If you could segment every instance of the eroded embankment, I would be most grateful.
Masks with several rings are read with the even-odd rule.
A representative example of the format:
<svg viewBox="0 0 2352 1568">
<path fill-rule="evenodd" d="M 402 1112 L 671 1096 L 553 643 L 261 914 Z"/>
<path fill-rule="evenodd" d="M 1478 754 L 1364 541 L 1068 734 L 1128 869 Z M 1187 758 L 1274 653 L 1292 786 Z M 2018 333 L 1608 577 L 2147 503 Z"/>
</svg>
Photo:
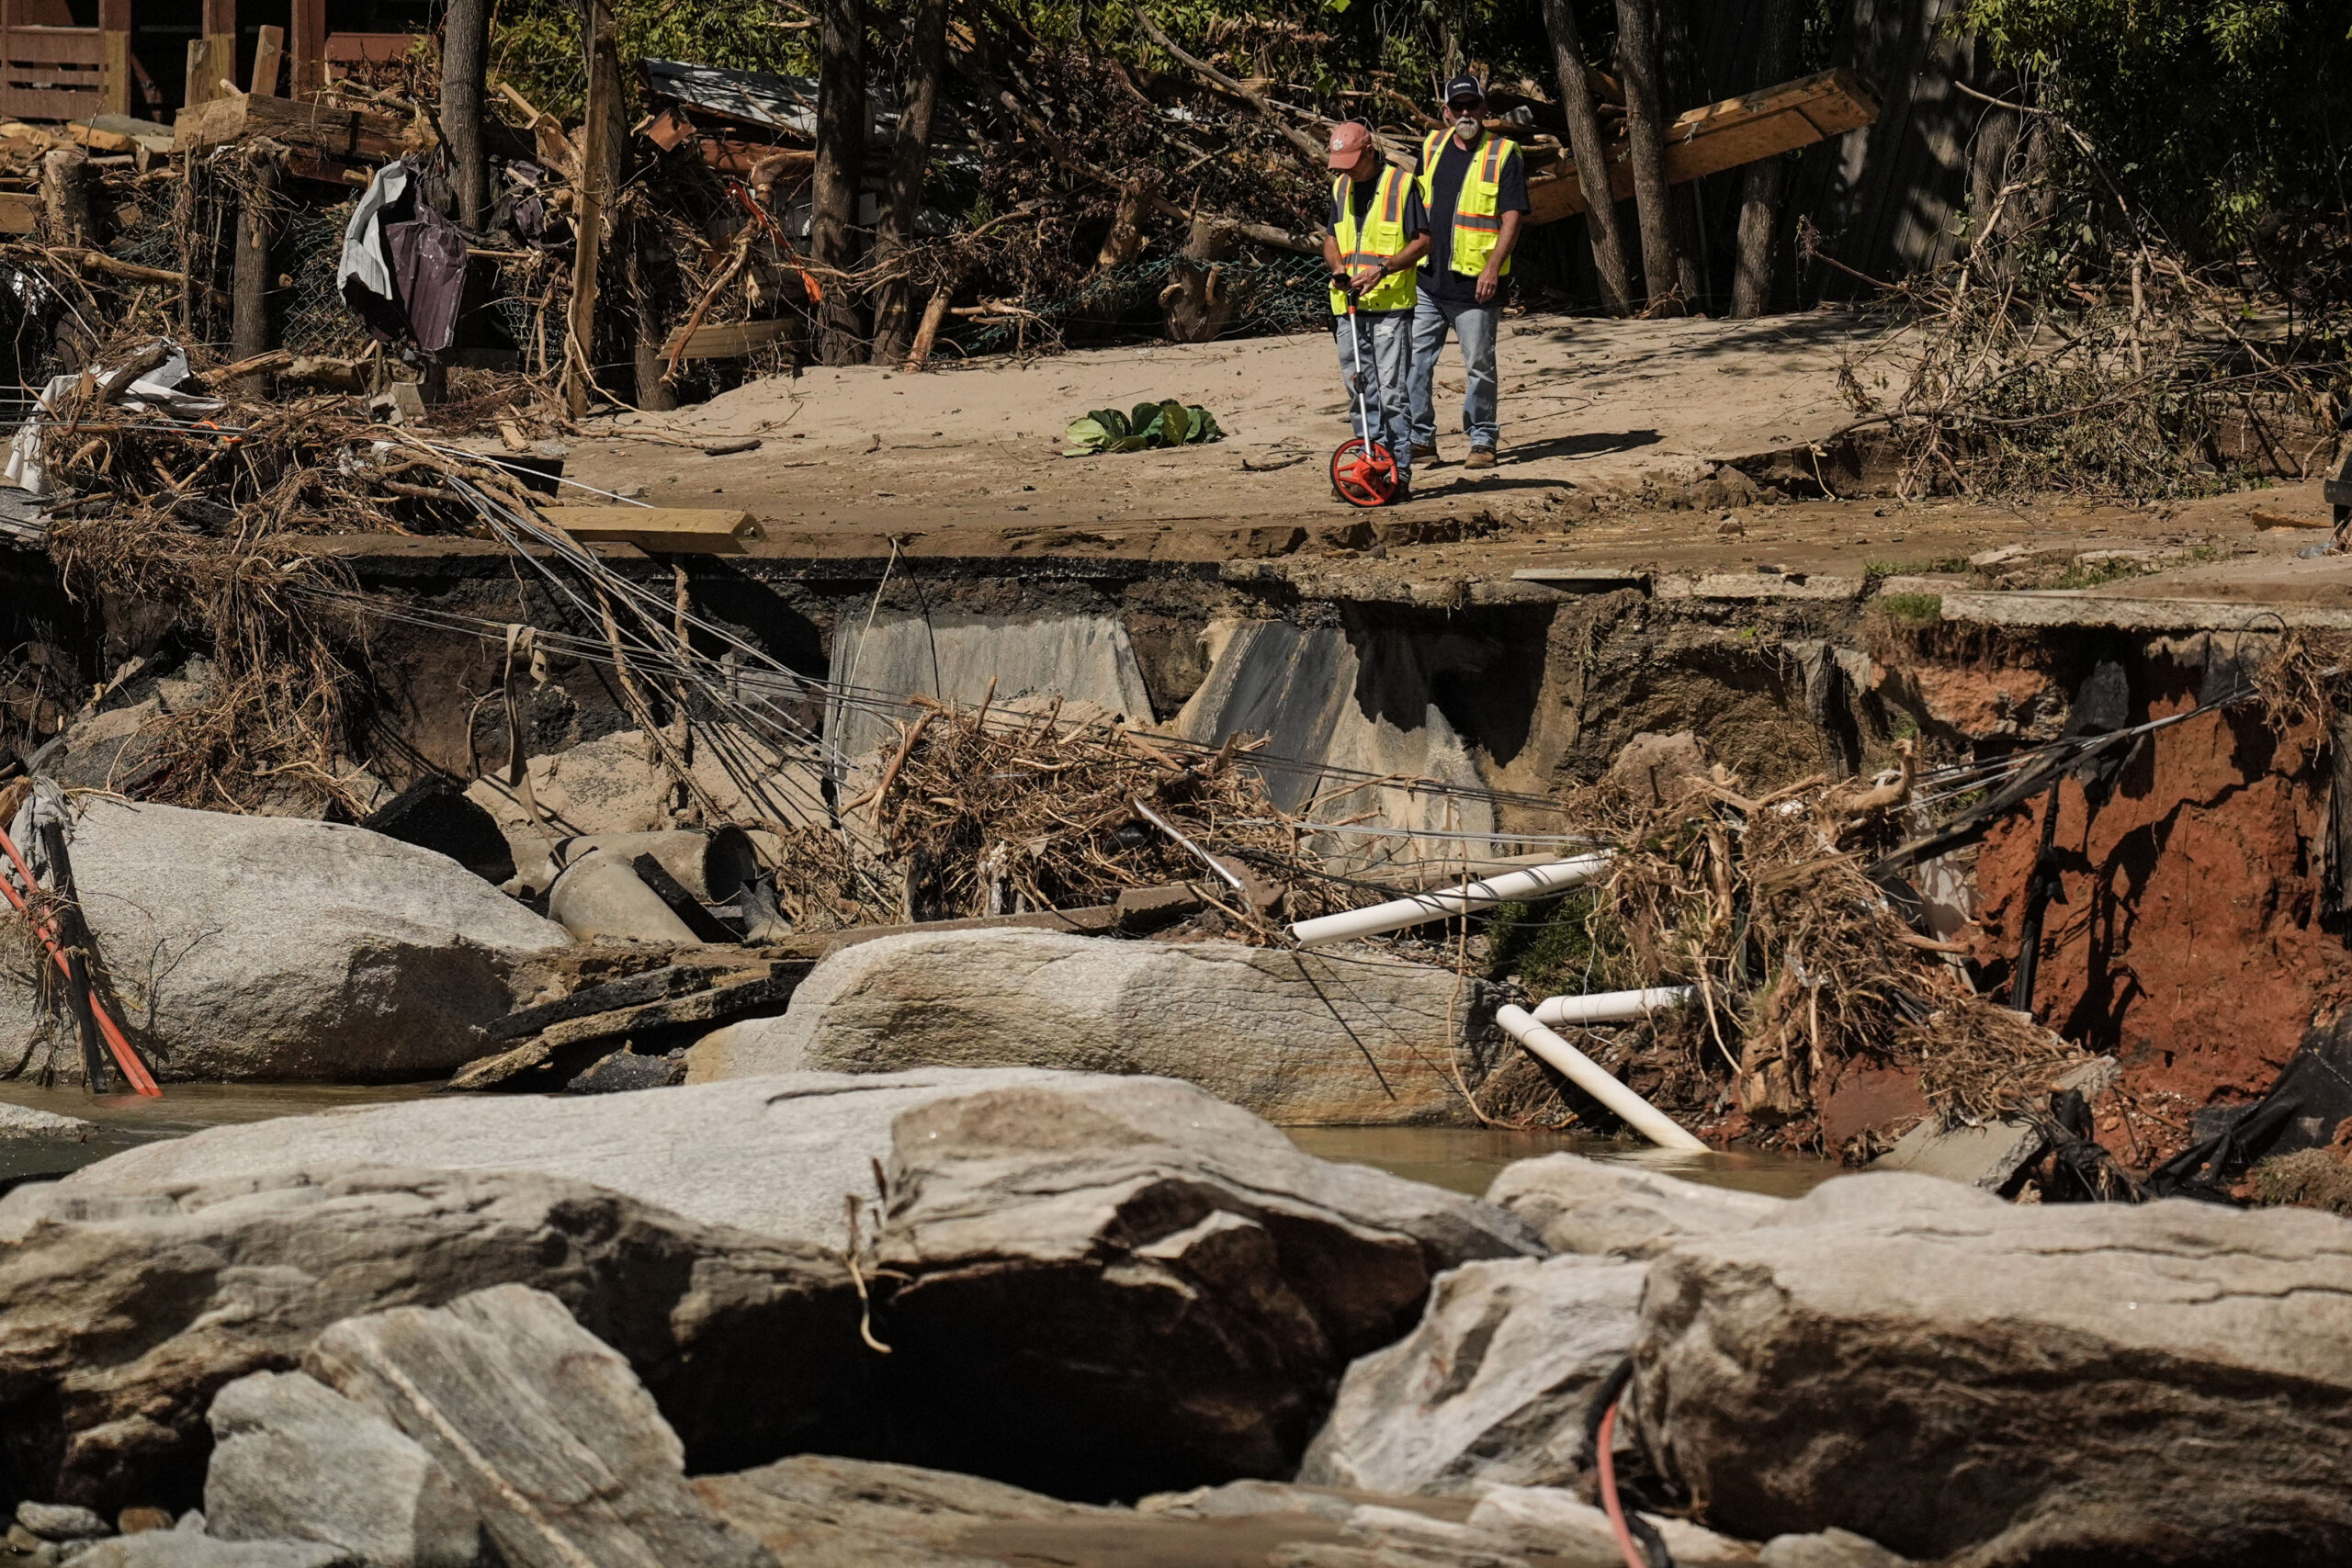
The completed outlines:
<svg viewBox="0 0 2352 1568">
<path fill-rule="evenodd" d="M 1765 573 L 1675 579 L 1626 570 L 1526 581 L 1414 575 L 1379 562 L 1159 563 L 999 557 L 945 560 L 697 559 L 682 576 L 695 609 L 794 671 L 831 682 L 831 701 L 780 690 L 764 694 L 851 752 L 888 732 L 869 700 L 918 693 L 967 705 L 1053 694 L 1215 745 L 1233 734 L 1269 735 L 1268 751 L 1321 766 L 1274 781 L 1281 807 L 1464 834 L 1556 831 L 1530 800 L 1599 780 L 1638 736 L 1687 733 L 1752 798 L 1812 774 L 1862 778 L 1894 767 L 1907 742 L 1920 769 L 2010 759 L 2072 730 L 2136 727 L 2233 694 L 2282 653 L 2277 635 L 2156 637 L 2093 628 L 1986 629 L 1948 620 L 1918 585 Z M 2061 783 L 2033 1012 L 2067 1039 L 2121 1061 L 2127 1090 L 2100 1113 L 2110 1145 L 2143 1168 L 2185 1144 L 2199 1110 L 2256 1098 L 2343 987 L 2332 778 L 2326 716 L 2270 697 L 2203 713 L 2139 739 L 2089 810 L 2083 781 Z M 611 757 L 589 748 L 633 725 L 608 665 L 543 655 L 505 707 L 507 626 L 556 622 L 561 608 L 519 581 L 504 553 L 455 544 L 346 558 L 356 586 L 402 609 L 368 626 L 365 698 L 356 723 L 376 777 L 395 787 L 426 769 L 477 778 L 519 749 L 553 810 Z M 69 749 L 66 784 L 120 787 L 143 764 L 139 714 L 167 710 L 203 678 L 197 653 L 150 634 L 152 605 L 74 605 L 31 591 L 17 599 L 17 675 L 66 690 L 115 681 L 92 738 Z M 1984 995 L 2008 996 L 2041 835 L 2038 795 L 1915 874 Z M 1859 1058 L 1833 1065 L 1814 1118 L 1773 1134 L 1794 1146 L 1864 1152 L 1925 1108 L 1907 1070 Z M 1980 801 L 1981 780 L 1923 788 L 1911 819 L 1920 830 Z M 640 558 L 614 565 L 667 589 L 674 568 Z M 812 809 L 837 781 L 811 776 L 798 808 Z M 659 787 L 645 790 L 649 826 L 668 825 Z M 1452 786 L 1441 795 L 1394 787 L 1416 777 Z"/>
</svg>

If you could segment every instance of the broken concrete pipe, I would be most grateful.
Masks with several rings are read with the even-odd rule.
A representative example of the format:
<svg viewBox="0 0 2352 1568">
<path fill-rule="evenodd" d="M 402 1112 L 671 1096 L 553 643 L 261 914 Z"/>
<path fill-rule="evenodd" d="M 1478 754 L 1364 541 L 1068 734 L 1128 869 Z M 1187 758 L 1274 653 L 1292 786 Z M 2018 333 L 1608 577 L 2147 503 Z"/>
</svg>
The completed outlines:
<svg viewBox="0 0 2352 1568">
<path fill-rule="evenodd" d="M 1288 933 L 1300 946 L 1316 946 L 1351 939 L 1387 933 L 1504 902 L 1555 897 L 1585 883 L 1606 869 L 1614 856 L 1601 852 L 1419 894 L 1383 904 L 1293 923 Z"/>
<path fill-rule="evenodd" d="M 1537 1058 L 1560 1071 L 1580 1089 L 1660 1147 L 1706 1153 L 1707 1146 L 1521 1008 L 1506 1004 L 1496 1011 L 1496 1022 Z"/>
<path fill-rule="evenodd" d="M 1549 998 L 1538 1003 L 1531 1014 L 1535 1021 L 1547 1027 L 1622 1023 L 1644 1018 L 1653 1010 L 1680 1005 L 1693 994 L 1691 986 L 1656 987 Z"/>
<path fill-rule="evenodd" d="M 548 915 L 576 939 L 617 938 L 690 945 L 699 941 L 692 930 L 638 874 L 628 858 L 617 852 L 600 851 L 572 861 L 557 877 L 548 894 Z"/>
<path fill-rule="evenodd" d="M 640 855 L 650 854 L 688 892 L 703 903 L 725 903 L 758 876 L 760 868 L 753 842 L 742 829 L 729 825 L 707 831 L 683 829 L 639 832 L 613 832 L 516 841 L 517 891 L 550 891 L 569 869 L 591 855 L 610 859 L 626 869 Z"/>
</svg>

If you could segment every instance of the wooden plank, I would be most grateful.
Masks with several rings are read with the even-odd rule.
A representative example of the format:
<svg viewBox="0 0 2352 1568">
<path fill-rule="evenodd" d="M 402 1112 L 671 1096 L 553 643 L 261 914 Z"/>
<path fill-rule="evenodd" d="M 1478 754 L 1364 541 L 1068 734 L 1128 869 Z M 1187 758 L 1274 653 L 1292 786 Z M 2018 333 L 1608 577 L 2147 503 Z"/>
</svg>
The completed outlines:
<svg viewBox="0 0 2352 1568">
<path fill-rule="evenodd" d="M 0 115 L 20 119 L 59 121 L 85 117 L 96 111 L 100 98 L 95 84 L 86 92 L 62 88 L 36 88 L 17 86 L 0 83 Z"/>
<path fill-rule="evenodd" d="M 17 191 L 0 191 L 0 233 L 28 234 L 37 232 L 41 208 L 38 194 Z"/>
<path fill-rule="evenodd" d="M 741 359 L 786 335 L 797 323 L 791 319 L 769 320 L 699 327 L 690 337 L 683 337 L 683 329 L 673 330 L 660 352 L 665 359 L 673 355 L 684 361 Z"/>
<path fill-rule="evenodd" d="M 327 34 L 325 20 L 325 0 L 293 0 L 290 8 L 292 74 L 290 95 L 299 98 L 315 92 L 324 85 L 324 46 Z"/>
<path fill-rule="evenodd" d="M 189 39 L 187 48 L 184 100 L 187 107 L 180 111 L 179 122 L 185 122 L 191 111 L 210 104 L 218 91 L 210 85 L 216 74 L 210 70 L 211 47 L 209 39 L 199 36 Z M 180 150 L 175 137 L 175 151 Z"/>
<path fill-rule="evenodd" d="M 313 148 L 332 157 L 385 158 L 403 151 L 402 127 L 390 117 L 330 106 L 309 100 L 240 95 L 182 110 L 175 123 L 174 152 L 187 152 L 229 143 L 252 135 L 265 135 L 280 141 Z"/>
<path fill-rule="evenodd" d="M 275 26 L 265 26 L 259 28 L 249 92 L 253 96 L 273 97 L 277 96 L 284 49 L 285 29 Z"/>
<path fill-rule="evenodd" d="M 547 507 L 540 510 L 545 519 L 582 542 L 628 542 L 650 554 L 742 554 L 747 544 L 763 536 L 760 527 L 748 513 L 720 509 L 653 508 L 616 505 Z"/>
<path fill-rule="evenodd" d="M 1 42 L 0 58 L 12 72 L 22 65 L 68 64 L 97 69 L 103 64 L 104 52 L 101 30 L 95 28 L 11 28 Z"/>
<path fill-rule="evenodd" d="M 1666 165 L 1669 184 L 1679 184 L 1788 152 L 1871 123 L 1880 112 L 1874 96 L 1853 72 L 1838 69 L 1687 111 L 1668 128 Z M 1572 164 L 1564 162 L 1554 175 L 1527 178 L 1532 222 L 1547 223 L 1582 211 L 1587 204 Z M 1621 201 L 1632 194 L 1631 172 L 1622 144 L 1612 151 L 1611 170 L 1612 196 Z"/>
<path fill-rule="evenodd" d="M 404 57 L 414 45 L 419 35 L 409 33 L 379 33 L 335 32 L 326 36 L 323 47 L 323 60 L 334 63 L 390 62 Z"/>
</svg>

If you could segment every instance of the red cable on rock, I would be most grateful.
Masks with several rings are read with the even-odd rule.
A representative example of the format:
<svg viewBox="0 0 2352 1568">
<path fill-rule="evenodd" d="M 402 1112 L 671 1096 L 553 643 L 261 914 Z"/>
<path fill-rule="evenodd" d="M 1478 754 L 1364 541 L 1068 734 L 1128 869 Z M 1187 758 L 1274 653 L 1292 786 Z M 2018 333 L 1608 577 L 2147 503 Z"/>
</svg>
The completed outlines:
<svg viewBox="0 0 2352 1568">
<path fill-rule="evenodd" d="M 120 1028 L 92 990 L 87 1000 L 110 1052 L 128 1083 L 142 1097 L 161 1098 L 161 1090 Z M 37 931 L 59 969 L 70 977 L 74 972 L 65 953 L 55 937 L 53 922 L 37 927 Z M 0 830 L 0 847 L 21 874 L 28 888 L 39 888 L 38 882 L 16 844 L 4 830 Z M 20 912 L 28 908 L 28 899 L 19 895 L 7 878 L 0 874 L 0 893 L 5 893 L 11 906 Z"/>
<path fill-rule="evenodd" d="M 1614 1471 L 1612 1448 L 1613 1427 L 1621 1401 L 1612 1401 L 1600 1421 L 1597 1442 L 1600 1490 L 1605 1509 L 1627 1568 L 1650 1568 L 1646 1559 L 1632 1537 L 1618 1494 Z"/>
</svg>

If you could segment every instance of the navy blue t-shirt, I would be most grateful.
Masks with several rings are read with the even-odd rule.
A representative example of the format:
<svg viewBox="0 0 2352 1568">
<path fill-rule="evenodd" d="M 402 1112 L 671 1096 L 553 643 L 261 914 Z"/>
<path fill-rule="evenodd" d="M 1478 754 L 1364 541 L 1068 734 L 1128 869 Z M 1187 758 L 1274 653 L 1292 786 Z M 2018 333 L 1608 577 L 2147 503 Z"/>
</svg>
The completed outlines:
<svg viewBox="0 0 2352 1568">
<path fill-rule="evenodd" d="M 1474 160 L 1485 154 L 1486 138 L 1476 148 L 1464 149 L 1450 133 L 1442 141 L 1431 184 L 1426 217 L 1433 241 L 1421 264 L 1419 288 L 1430 297 L 1451 303 L 1476 303 L 1476 276 L 1452 271 L 1451 254 L 1455 210 L 1460 192 Z M 1532 211 L 1526 194 L 1522 157 L 1506 157 L 1499 174 L 1497 212 Z"/>
<path fill-rule="evenodd" d="M 1419 190 L 1419 182 L 1399 171 L 1399 178 L 1404 180 L 1404 197 L 1402 216 L 1403 235 L 1407 245 L 1430 227 Z M 1347 187 L 1358 233 L 1362 234 L 1380 185 L 1378 176 L 1363 182 L 1349 181 Z M 1336 236 L 1342 215 L 1336 197 L 1330 203 L 1327 229 Z M 1360 306 L 1360 313 L 1370 315 L 1396 313 L 1392 311 L 1363 310 Z"/>
</svg>

